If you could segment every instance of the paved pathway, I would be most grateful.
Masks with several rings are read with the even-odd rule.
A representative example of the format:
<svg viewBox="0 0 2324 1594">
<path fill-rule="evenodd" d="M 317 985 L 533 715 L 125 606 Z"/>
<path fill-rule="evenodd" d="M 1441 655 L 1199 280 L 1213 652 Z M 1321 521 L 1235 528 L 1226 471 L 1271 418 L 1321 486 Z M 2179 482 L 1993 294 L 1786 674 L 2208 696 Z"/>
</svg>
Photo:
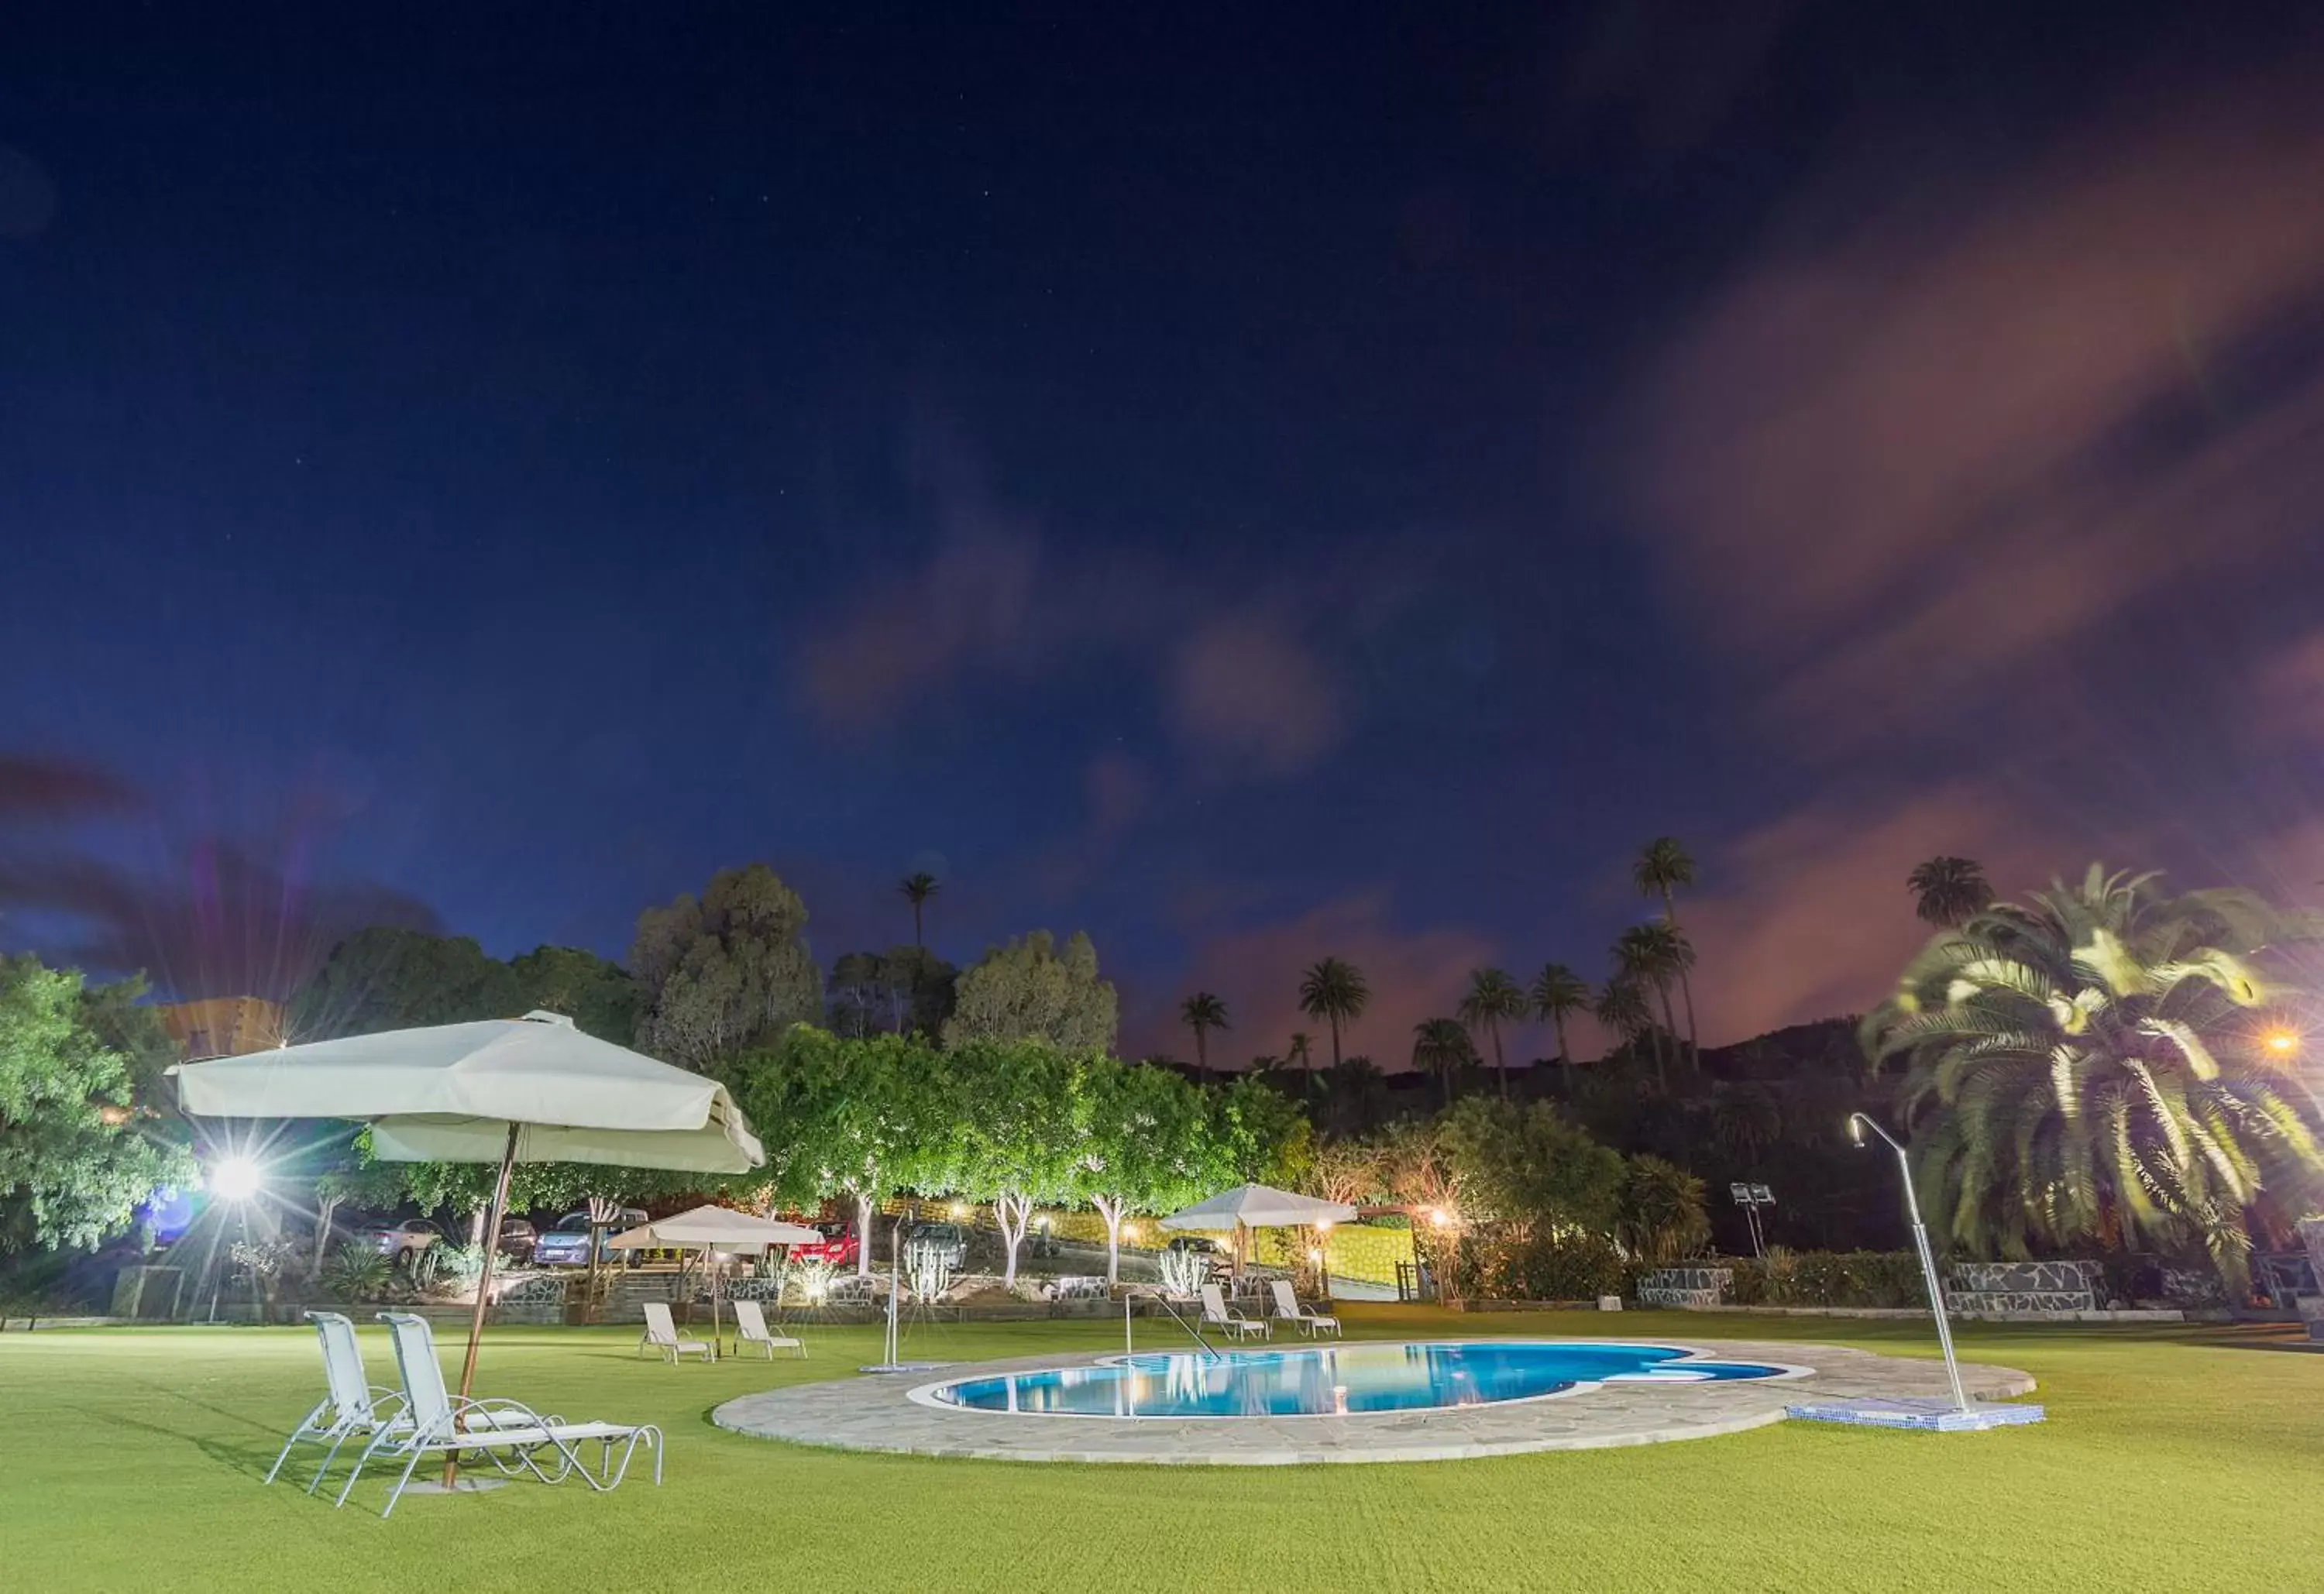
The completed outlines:
<svg viewBox="0 0 2324 1594">
<path fill-rule="evenodd" d="M 1656 1386 L 1618 1383 L 1558 1398 L 1425 1412 L 1333 1416 L 1183 1419 L 1034 1416 L 937 1408 L 912 1402 L 908 1392 L 928 1382 L 1101 1362 L 1103 1354 L 1058 1355 L 946 1367 L 941 1374 L 857 1377 L 788 1387 L 737 1398 L 715 1408 L 713 1421 L 741 1434 L 843 1449 L 990 1460 L 1238 1465 L 1429 1460 L 1638 1444 L 1739 1432 L 1782 1420 L 1786 1405 L 1819 1398 L 1944 1396 L 1949 1392 L 1941 1361 L 1879 1356 L 1843 1346 L 1692 1338 L 1653 1340 L 1735 1360 L 1775 1362 L 1813 1369 L 1802 1378 Z M 2000 1399 L 2032 1393 L 2034 1380 L 2015 1369 L 1963 1363 L 1963 1378 L 1974 1398 Z"/>
</svg>

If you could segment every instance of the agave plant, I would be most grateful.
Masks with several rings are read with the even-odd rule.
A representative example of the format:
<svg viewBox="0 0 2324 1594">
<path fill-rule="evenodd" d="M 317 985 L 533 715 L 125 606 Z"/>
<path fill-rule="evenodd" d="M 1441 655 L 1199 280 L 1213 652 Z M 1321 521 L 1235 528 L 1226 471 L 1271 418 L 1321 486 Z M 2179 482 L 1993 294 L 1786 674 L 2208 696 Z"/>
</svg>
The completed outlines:
<svg viewBox="0 0 2324 1594">
<path fill-rule="evenodd" d="M 2266 1188 L 2301 1185 L 2324 1167 L 2311 1123 L 2318 1105 L 2275 1037 L 2270 1008 L 2287 998 L 2268 981 L 2292 932 L 2263 901 L 2245 891 L 2206 891 L 2169 898 L 2149 875 L 2108 874 L 2095 864 L 2077 887 L 2057 884 L 2024 905 L 1995 904 L 1935 936 L 1906 969 L 1895 995 L 1865 1020 L 1860 1036 L 1873 1064 L 1904 1063 L 1903 1106 L 1913 1130 L 1917 1180 L 1932 1222 L 1969 1252 L 2024 1258 L 2038 1247 L 2142 1242 L 2173 1250 L 2203 1246 L 2232 1291 L 2245 1287 L 2249 1241 L 2246 1213 Z"/>
</svg>

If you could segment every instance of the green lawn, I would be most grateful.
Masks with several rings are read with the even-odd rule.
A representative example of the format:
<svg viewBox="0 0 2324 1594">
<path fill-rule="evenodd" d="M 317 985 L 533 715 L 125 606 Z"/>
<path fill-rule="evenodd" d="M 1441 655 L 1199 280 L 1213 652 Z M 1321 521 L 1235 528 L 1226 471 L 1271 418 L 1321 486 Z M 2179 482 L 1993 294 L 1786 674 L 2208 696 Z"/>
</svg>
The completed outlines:
<svg viewBox="0 0 2324 1594">
<path fill-rule="evenodd" d="M 319 1386 L 319 1358 L 304 1330 L 178 1329 L 0 1334 L 0 1568 L 17 1589 L 663 1589 L 1231 1590 L 1481 1589 L 1773 1590 L 1821 1589 L 2293 1589 L 2324 1579 L 2324 1357 L 2281 1352 L 2249 1332 L 1969 1329 L 1963 1354 L 2032 1370 L 2052 1420 L 2032 1430 L 1938 1437 L 1784 1424 L 1739 1436 L 1624 1450 L 1416 1465 L 1250 1470 L 1097 1468 L 864 1457 L 734 1438 L 709 1427 L 706 1412 L 724 1397 L 791 1379 L 847 1376 L 876 1350 L 875 1330 L 823 1330 L 812 1361 L 671 1367 L 631 1358 L 632 1336 L 615 1331 L 496 1330 L 488 1340 L 478 1389 L 576 1414 L 656 1421 L 669 1434 L 666 1486 L 636 1476 L 615 1495 L 519 1484 L 476 1497 L 408 1497 L 384 1524 L 369 1481 L 345 1510 L 258 1479 Z M 1923 1352 L 1926 1331 L 1902 1324 L 1630 1314 L 1455 1318 L 1420 1309 L 1354 1308 L 1353 1333 L 1605 1333 L 1823 1339 L 1905 1355 Z M 1117 1343 L 1098 1326 L 1028 1323 L 920 1330 L 908 1350 L 956 1359 Z M 365 1331 L 374 1377 L 390 1377 L 383 1338 Z"/>
</svg>

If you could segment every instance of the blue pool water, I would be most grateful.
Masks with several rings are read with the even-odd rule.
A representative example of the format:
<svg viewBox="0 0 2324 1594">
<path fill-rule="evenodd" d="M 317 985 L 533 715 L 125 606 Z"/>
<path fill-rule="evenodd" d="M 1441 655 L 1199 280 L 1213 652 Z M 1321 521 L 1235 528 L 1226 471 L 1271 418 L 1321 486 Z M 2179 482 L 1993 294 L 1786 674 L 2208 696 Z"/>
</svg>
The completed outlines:
<svg viewBox="0 0 2324 1594">
<path fill-rule="evenodd" d="M 1034 1414 L 1148 1417 L 1237 1417 L 1406 1412 L 1531 1399 L 1607 1382 L 1699 1382 L 1780 1377 L 1784 1368 L 1709 1359 L 1674 1347 L 1637 1344 L 1513 1341 L 1357 1343 L 1139 1355 L 1105 1364 L 962 1380 L 914 1392 L 930 1404 L 978 1411 Z"/>
</svg>

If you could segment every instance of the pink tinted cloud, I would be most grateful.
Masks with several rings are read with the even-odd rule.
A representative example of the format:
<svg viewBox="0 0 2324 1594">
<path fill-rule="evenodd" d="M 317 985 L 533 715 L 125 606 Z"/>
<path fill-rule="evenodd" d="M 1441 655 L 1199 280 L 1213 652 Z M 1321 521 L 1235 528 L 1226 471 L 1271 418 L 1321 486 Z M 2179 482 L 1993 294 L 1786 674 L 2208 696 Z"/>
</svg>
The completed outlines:
<svg viewBox="0 0 2324 1594">
<path fill-rule="evenodd" d="M 1169 668 L 1166 694 L 1171 722 L 1186 742 L 1204 751 L 1217 769 L 1273 777 L 1292 774 L 1310 767 L 1338 742 L 1346 724 L 1344 697 L 1314 652 L 1287 631 L 1281 621 L 1250 611 L 1199 627 L 1177 645 Z"/>
<path fill-rule="evenodd" d="M 1707 1046 L 1731 1043 L 1789 1024 L 1866 1009 L 1886 995 L 1896 975 L 1931 932 L 1916 917 L 1905 880 L 1915 864 L 1940 852 L 1975 858 L 2005 898 L 2045 887 L 2055 874 L 2078 875 L 2087 859 L 2109 855 L 2107 837 L 2073 834 L 1970 782 L 1923 793 L 1877 818 L 1826 803 L 1798 810 L 1748 834 L 1712 860 L 1703 874 L 1716 885 L 1680 902 L 1682 922 L 1698 952 L 1693 983 L 1702 1040 Z"/>
<path fill-rule="evenodd" d="M 1368 1055 L 1384 1070 L 1408 1067 L 1413 1028 L 1423 1018 L 1451 1014 L 1471 969 L 1493 961 L 1494 945 L 1473 931 L 1457 928 L 1400 929 L 1389 923 L 1384 896 L 1365 892 L 1335 899 L 1287 920 L 1212 935 L 1198 943 L 1181 982 L 1184 991 L 1208 990 L 1226 1000 L 1233 1028 L 1212 1040 L 1213 1061 L 1241 1068 L 1253 1055 L 1283 1055 L 1293 1030 L 1307 1030 L 1314 1038 L 1314 1063 L 1326 1067 L 1330 1060 L 1329 1029 L 1298 1011 L 1297 990 L 1302 972 L 1325 955 L 1337 955 L 1361 969 L 1372 992 L 1365 1015 L 1342 1034 L 1343 1055 Z M 1176 1022 L 1176 996 L 1139 1015 L 1135 1043 L 1141 1049 L 1190 1056 L 1190 1041 Z"/>
<path fill-rule="evenodd" d="M 1751 260 L 1670 345 L 1645 381 L 1631 482 L 1670 580 L 1722 639 L 1792 673 L 1783 705 L 1803 714 L 1908 684 L 1928 690 L 1978 686 L 2186 580 L 2265 554 L 2301 535 L 2324 482 L 2324 381 L 2312 369 L 2228 414 L 2209 405 L 2211 369 L 2314 307 L 2324 275 L 2324 105 L 2257 91 L 2238 101 L 2107 119 L 2006 179 L 1941 190 L 1884 175 L 1888 191 L 1836 187 L 1825 209 Z"/>
</svg>

